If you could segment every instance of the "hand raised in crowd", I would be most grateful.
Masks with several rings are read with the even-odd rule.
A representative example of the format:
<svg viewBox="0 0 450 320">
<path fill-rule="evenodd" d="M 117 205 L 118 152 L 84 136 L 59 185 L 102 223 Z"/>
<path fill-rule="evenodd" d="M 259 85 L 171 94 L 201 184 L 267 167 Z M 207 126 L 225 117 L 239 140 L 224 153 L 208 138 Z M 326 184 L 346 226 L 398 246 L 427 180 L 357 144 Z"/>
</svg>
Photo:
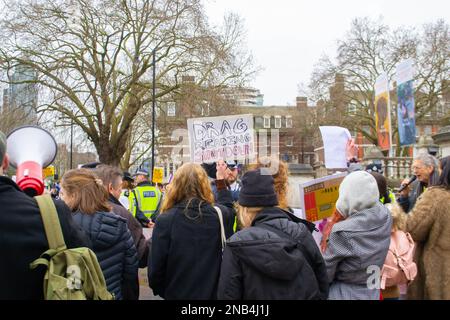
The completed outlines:
<svg viewBox="0 0 450 320">
<path fill-rule="evenodd" d="M 358 155 L 358 147 L 359 146 L 355 145 L 355 142 L 353 138 L 351 138 L 347 141 L 346 150 L 346 155 L 347 161 L 349 161 L 353 159 L 357 159 Z"/>
<path fill-rule="evenodd" d="M 223 180 L 227 178 L 230 173 L 228 168 L 227 165 L 224 160 L 219 160 L 216 165 L 216 179 L 219 180 Z"/>
</svg>

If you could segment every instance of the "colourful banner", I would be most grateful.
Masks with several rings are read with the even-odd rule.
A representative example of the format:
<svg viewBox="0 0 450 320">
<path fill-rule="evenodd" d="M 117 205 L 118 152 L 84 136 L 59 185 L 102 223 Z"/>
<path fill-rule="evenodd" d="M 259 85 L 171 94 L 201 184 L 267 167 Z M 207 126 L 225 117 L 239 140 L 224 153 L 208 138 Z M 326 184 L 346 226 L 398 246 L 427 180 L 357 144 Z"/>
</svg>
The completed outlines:
<svg viewBox="0 0 450 320">
<path fill-rule="evenodd" d="M 325 219 L 331 216 L 335 209 L 335 204 L 339 196 L 339 187 L 342 181 L 347 174 L 348 173 L 341 173 L 312 180 L 300 186 L 300 197 L 304 214 L 307 220 L 313 222 Z"/>
<path fill-rule="evenodd" d="M 378 145 L 381 150 L 389 150 L 391 145 L 391 120 L 390 113 L 389 90 L 389 84 L 387 74 L 383 73 L 377 78 L 375 86 L 375 118 L 378 141 Z"/>
<path fill-rule="evenodd" d="M 413 82 L 413 59 L 409 59 L 401 62 L 397 67 L 396 73 L 397 89 L 397 95 L 398 99 L 397 103 L 397 112 L 398 126 L 400 145 L 405 146 L 414 144 L 416 140 L 415 111 L 414 93 Z"/>
</svg>

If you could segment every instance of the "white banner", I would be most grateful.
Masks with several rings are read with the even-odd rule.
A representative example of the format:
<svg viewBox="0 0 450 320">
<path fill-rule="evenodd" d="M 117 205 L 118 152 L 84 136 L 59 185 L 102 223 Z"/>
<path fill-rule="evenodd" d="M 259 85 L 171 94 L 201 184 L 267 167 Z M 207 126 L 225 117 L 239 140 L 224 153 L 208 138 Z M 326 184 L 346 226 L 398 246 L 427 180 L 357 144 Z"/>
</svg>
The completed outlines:
<svg viewBox="0 0 450 320">
<path fill-rule="evenodd" d="M 210 162 L 214 162 L 221 159 L 228 160 L 241 160 L 248 159 L 252 160 L 254 157 L 253 115 L 249 114 L 239 115 L 199 118 L 193 118 L 187 120 L 190 145 L 191 161 L 197 163 Z"/>
<path fill-rule="evenodd" d="M 352 137 L 348 129 L 336 126 L 319 126 L 323 142 L 324 148 L 325 168 L 347 168 L 346 147 L 348 140 Z"/>
<path fill-rule="evenodd" d="M 406 59 L 408 60 L 404 60 L 397 65 L 396 72 L 396 78 L 397 86 L 403 83 L 411 80 L 414 78 L 413 59 Z"/>
<path fill-rule="evenodd" d="M 375 96 L 377 96 L 385 92 L 389 92 L 389 82 L 387 73 L 382 73 L 377 77 L 375 85 Z"/>
</svg>

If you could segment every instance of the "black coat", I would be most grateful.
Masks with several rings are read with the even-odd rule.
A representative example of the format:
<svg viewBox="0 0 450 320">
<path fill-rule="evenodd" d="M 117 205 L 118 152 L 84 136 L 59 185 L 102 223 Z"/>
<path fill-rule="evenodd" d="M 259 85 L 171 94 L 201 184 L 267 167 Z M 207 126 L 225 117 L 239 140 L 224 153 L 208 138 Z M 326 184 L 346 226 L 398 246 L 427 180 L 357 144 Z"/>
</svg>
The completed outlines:
<svg viewBox="0 0 450 320">
<path fill-rule="evenodd" d="M 200 204 L 199 199 L 194 199 L 186 209 L 186 202 L 179 203 L 166 212 L 159 215 L 153 230 L 151 252 L 149 256 L 149 284 L 155 294 L 167 299 L 215 299 L 222 257 L 222 250 L 219 218 L 216 211 L 211 205 L 204 203 Z M 227 238 L 232 235 L 235 215 L 232 206 L 231 194 L 229 190 L 220 190 L 218 194 L 218 202 L 225 205 L 218 205 L 221 209 L 223 214 L 225 233 Z"/>
<path fill-rule="evenodd" d="M 273 207 L 264 209 L 258 214 L 250 227 L 236 233 L 227 242 L 227 246 L 224 251 L 218 290 L 218 299 L 258 300 L 281 299 L 326 299 L 328 295 L 328 281 L 325 263 L 310 231 L 304 223 L 293 222 L 291 216 L 281 209 Z M 264 228 L 264 224 L 276 229 L 278 232 Z M 298 248 L 297 242 L 301 243 L 304 251 Z M 308 255 L 311 262 L 306 261 Z"/>
<path fill-rule="evenodd" d="M 125 219 L 111 212 L 100 212 L 90 215 L 77 212 L 74 215 L 74 219 L 85 231 L 92 242 L 92 249 L 96 255 L 101 268 L 104 275 L 108 291 L 114 294 L 117 300 L 130 298 L 122 294 L 123 288 L 127 288 L 127 292 L 138 292 L 138 284 L 136 281 L 138 273 L 138 263 L 137 252 L 130 232 L 127 226 Z"/>
<path fill-rule="evenodd" d="M 30 269 L 29 265 L 49 248 L 39 208 L 35 199 L 24 194 L 13 181 L 6 177 L 0 177 L 0 300 L 12 299 L 17 300 L 34 299 L 43 299 L 43 284 L 45 268 L 41 266 L 34 270 Z M 70 209 L 61 201 L 56 200 L 55 202 L 65 242 L 68 248 L 83 247 L 91 247 L 90 242 L 82 230 L 72 220 Z"/>
<path fill-rule="evenodd" d="M 418 180 L 416 180 L 410 185 L 411 190 L 408 197 L 406 197 L 400 196 L 397 200 L 398 203 L 406 213 L 408 213 L 412 210 L 415 205 L 416 202 L 419 197 L 423 192 L 425 187 L 426 187 L 425 184 Z"/>
</svg>

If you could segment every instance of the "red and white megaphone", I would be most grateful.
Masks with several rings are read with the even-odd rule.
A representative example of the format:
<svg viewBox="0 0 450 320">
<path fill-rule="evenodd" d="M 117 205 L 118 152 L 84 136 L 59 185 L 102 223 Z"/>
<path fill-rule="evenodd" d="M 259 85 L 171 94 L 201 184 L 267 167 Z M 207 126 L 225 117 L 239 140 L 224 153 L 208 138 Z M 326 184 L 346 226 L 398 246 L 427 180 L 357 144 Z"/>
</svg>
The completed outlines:
<svg viewBox="0 0 450 320">
<path fill-rule="evenodd" d="M 42 194 L 44 190 L 43 175 L 42 169 L 51 164 L 55 158 L 57 153 L 57 144 L 54 138 L 48 131 L 36 126 L 23 126 L 12 131 L 7 138 L 7 152 L 12 166 L 17 169 L 16 176 L 16 183 L 26 194 L 33 196 Z"/>
</svg>

